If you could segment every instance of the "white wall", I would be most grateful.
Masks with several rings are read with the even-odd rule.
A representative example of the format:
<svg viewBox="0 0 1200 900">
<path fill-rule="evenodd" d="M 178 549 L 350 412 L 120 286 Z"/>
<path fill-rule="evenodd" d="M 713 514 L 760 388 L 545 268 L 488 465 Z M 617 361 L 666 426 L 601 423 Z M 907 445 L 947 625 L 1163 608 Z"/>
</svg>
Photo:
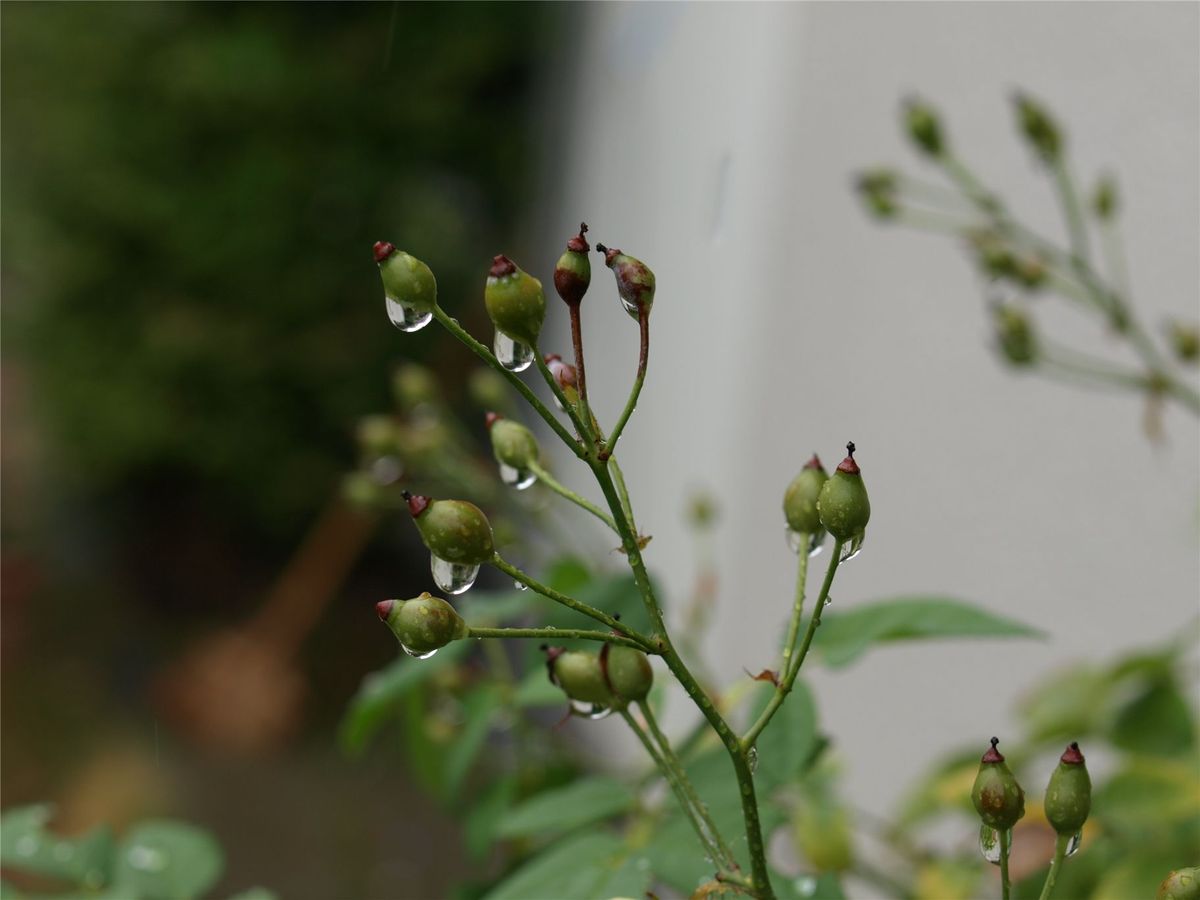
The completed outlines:
<svg viewBox="0 0 1200 900">
<path fill-rule="evenodd" d="M 894 594 L 927 591 L 958 595 L 1046 629 L 1047 642 L 930 643 L 875 651 L 852 670 L 814 676 L 825 727 L 838 737 L 854 802 L 884 812 L 928 759 L 959 743 L 1010 732 L 1018 694 L 1057 664 L 1161 640 L 1197 615 L 1200 574 L 1197 551 L 1197 422 L 1174 409 L 1166 417 L 1167 442 L 1154 447 L 1140 431 L 1141 401 L 1012 375 L 989 353 L 981 290 L 962 252 L 947 240 L 879 226 L 865 217 L 849 188 L 852 171 L 879 162 L 921 168 L 896 129 L 899 99 L 919 91 L 943 110 L 954 143 L 1031 221 L 1061 235 L 1054 198 L 1013 131 L 1007 95 L 1017 86 L 1027 87 L 1061 115 L 1080 174 L 1117 171 L 1126 197 L 1125 228 L 1137 302 L 1149 324 L 1171 315 L 1196 319 L 1200 268 L 1198 12 L 1195 4 L 610 4 L 589 5 L 578 58 L 563 74 L 577 112 L 567 139 L 553 142 L 565 168 L 544 205 L 537 246 L 556 249 L 583 217 L 598 239 L 645 259 L 658 275 L 650 379 L 620 450 L 645 530 L 656 536 L 646 556 L 675 599 L 685 596 L 693 570 L 680 512 L 688 488 L 708 484 L 722 493 L 720 610 L 709 647 L 724 678 L 769 664 L 790 603 L 794 560 L 783 544 L 780 504 L 783 488 L 812 450 L 835 466 L 845 440 L 855 440 L 874 508 L 866 549 L 837 579 L 835 608 Z M 592 401 L 609 424 L 622 405 L 636 357 L 636 326 L 619 310 L 608 272 L 599 267 L 584 307 Z M 1062 337 L 1096 342 L 1100 329 L 1076 316 L 1061 316 Z M 872 761 L 885 744 L 889 762 Z"/>
</svg>

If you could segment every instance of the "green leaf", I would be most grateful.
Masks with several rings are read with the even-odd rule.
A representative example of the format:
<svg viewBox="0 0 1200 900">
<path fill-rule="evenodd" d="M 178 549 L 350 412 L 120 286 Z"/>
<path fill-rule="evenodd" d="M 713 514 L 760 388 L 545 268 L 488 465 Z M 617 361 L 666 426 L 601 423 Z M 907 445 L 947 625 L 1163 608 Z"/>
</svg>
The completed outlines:
<svg viewBox="0 0 1200 900">
<path fill-rule="evenodd" d="M 483 791 L 480 797 L 472 803 L 463 821 L 464 843 L 468 854 L 472 861 L 478 863 L 483 861 L 497 837 L 497 830 L 509 811 L 517 794 L 518 778 L 512 774 L 502 778 Z"/>
<path fill-rule="evenodd" d="M 418 660 L 402 655 L 386 668 L 366 676 L 344 715 L 340 728 L 340 742 L 345 752 L 352 754 L 361 753 L 370 739 L 387 720 L 397 715 L 404 697 L 411 691 L 422 684 L 441 669 L 458 661 L 470 648 L 469 641 L 456 641 L 441 649 L 436 656 L 426 660 Z"/>
<path fill-rule="evenodd" d="M 1177 686 L 1172 681 L 1161 681 L 1152 685 L 1124 705 L 1117 714 L 1111 730 L 1111 739 L 1116 746 L 1134 753 L 1165 756 L 1173 756 L 1187 753 L 1195 744 L 1195 726 L 1189 704 Z"/>
<path fill-rule="evenodd" d="M 137 825 L 124 837 L 119 848 L 114 876 L 114 891 L 147 900 L 184 900 L 200 896 L 216 882 L 225 866 L 222 851 L 210 834 L 189 824 L 170 820 L 148 820 Z"/>
<path fill-rule="evenodd" d="M 494 717 L 499 708 L 500 694 L 495 685 L 485 685 L 472 691 L 464 698 L 463 705 L 464 725 L 450 746 L 446 759 L 445 776 L 445 788 L 447 796 L 454 797 L 462 786 L 474 760 L 482 748 Z"/>
<path fill-rule="evenodd" d="M 644 857 L 631 856 L 621 840 L 607 832 L 590 830 L 567 837 L 525 864 L 486 896 L 483 900 L 610 900 L 615 897 L 642 897 L 650 882 L 651 875 L 648 863 L 643 863 Z"/>
<path fill-rule="evenodd" d="M 1042 637 L 1042 632 L 1014 620 L 1002 617 L 952 598 L 942 597 L 898 597 L 861 605 L 845 611 L 824 614 L 816 634 L 815 644 L 827 666 L 838 668 L 853 662 L 874 644 L 904 640 L 953 637 Z"/>
<path fill-rule="evenodd" d="M 972 787 L 978 771 L 980 754 L 976 747 L 955 753 L 937 762 L 915 783 L 902 802 L 895 824 L 903 828 L 910 827 L 938 814 L 951 810 L 974 814 L 970 798 Z"/>
<path fill-rule="evenodd" d="M 798 677 L 790 693 L 756 741 L 758 760 L 755 780 L 762 787 L 764 794 L 779 785 L 797 778 L 809 761 L 817 744 L 817 714 L 814 699 L 807 685 Z M 754 702 L 750 721 L 754 721 L 776 692 L 773 687 L 764 685 Z"/>
<path fill-rule="evenodd" d="M 1020 712 L 1024 719 L 1032 742 L 1058 742 L 1084 739 L 1097 733 L 1106 721 L 1111 702 L 1112 682 L 1106 673 L 1092 666 L 1079 666 L 1057 671 L 1040 683 L 1020 704 Z"/>
<path fill-rule="evenodd" d="M 591 777 L 581 779 L 569 785 L 537 794 L 512 810 L 497 832 L 502 836 L 510 838 L 530 836 L 550 831 L 564 832 L 629 810 L 636 800 L 634 792 L 622 782 L 606 777 Z"/>
<path fill-rule="evenodd" d="M 1116 833 L 1141 829 L 1167 831 L 1196 816 L 1200 806 L 1200 775 L 1192 763 L 1149 757 L 1127 759 L 1126 765 L 1096 792 L 1093 801 L 1093 815 Z"/>
<path fill-rule="evenodd" d="M 537 665 L 530 669 L 520 683 L 513 697 L 513 701 L 519 708 L 544 707 L 558 706 L 565 709 L 568 701 L 561 688 L 553 684 L 549 679 L 545 665 Z"/>
<path fill-rule="evenodd" d="M 45 829 L 53 813 L 52 805 L 33 805 L 10 810 L 0 817 L 0 865 L 64 880 L 91 889 L 98 888 L 107 882 L 111 873 L 115 848 L 111 830 L 104 825 L 76 838 L 61 838 Z"/>
<path fill-rule="evenodd" d="M 227 900 L 279 900 L 279 895 L 273 891 L 262 887 L 254 887 L 230 896 Z"/>
<path fill-rule="evenodd" d="M 1157 889 L 1168 873 L 1182 864 L 1177 857 L 1165 855 L 1152 849 L 1148 849 L 1133 858 L 1120 861 L 1114 860 L 1114 864 L 1101 878 L 1090 900 L 1128 900 L 1132 898 L 1150 898 L 1156 895 Z"/>
</svg>

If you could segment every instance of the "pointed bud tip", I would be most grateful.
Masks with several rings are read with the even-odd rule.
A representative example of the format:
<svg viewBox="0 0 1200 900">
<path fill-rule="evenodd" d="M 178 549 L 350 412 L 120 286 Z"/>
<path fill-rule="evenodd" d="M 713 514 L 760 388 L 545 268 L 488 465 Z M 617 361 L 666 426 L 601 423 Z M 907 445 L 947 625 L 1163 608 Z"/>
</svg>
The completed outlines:
<svg viewBox="0 0 1200 900">
<path fill-rule="evenodd" d="M 513 274 L 517 268 L 514 262 L 503 254 L 499 254 L 493 257 L 493 261 L 488 274 L 492 277 L 498 278 Z"/>
<path fill-rule="evenodd" d="M 503 418 L 503 416 L 493 411 L 488 411 L 485 416 L 485 427 L 490 430 L 496 421 Z"/>
<path fill-rule="evenodd" d="M 585 253 L 589 251 L 590 247 L 584 236 L 588 230 L 586 223 L 581 222 L 579 233 L 575 236 L 568 240 L 566 246 L 567 250 L 578 253 Z"/>
<path fill-rule="evenodd" d="M 823 471 L 824 469 L 823 465 L 820 460 L 818 454 L 814 453 L 811 458 L 807 461 L 803 467 L 805 469 L 814 469 Z"/>
<path fill-rule="evenodd" d="M 377 264 L 381 264 L 393 254 L 396 250 L 395 246 L 389 242 L 383 241 L 377 241 L 374 245 L 374 258 Z"/>
<path fill-rule="evenodd" d="M 1060 758 L 1060 762 L 1069 765 L 1080 765 L 1084 763 L 1084 757 L 1079 747 L 1077 742 L 1072 742 L 1066 749 Z"/>
<path fill-rule="evenodd" d="M 378 616 L 381 621 L 386 621 L 395 606 L 397 601 L 393 599 L 389 599 L 377 602 L 375 608 Z"/>
<path fill-rule="evenodd" d="M 616 257 L 622 254 L 622 250 L 615 248 L 610 248 L 606 247 L 602 244 L 597 243 L 596 247 L 597 251 L 603 254 L 605 258 L 605 264 L 611 268 Z"/>
<path fill-rule="evenodd" d="M 853 455 L 856 450 L 855 444 L 851 441 L 846 444 L 848 456 L 837 466 L 837 471 L 848 474 L 857 475 L 861 474 L 860 469 L 856 461 L 854 460 Z"/>
<path fill-rule="evenodd" d="M 991 745 L 988 751 L 981 757 L 981 763 L 992 764 L 1003 763 L 1006 759 L 998 750 L 998 744 L 999 740 L 996 736 L 990 740 Z"/>
<path fill-rule="evenodd" d="M 415 495 L 406 490 L 400 495 L 406 502 L 411 515 L 415 518 L 419 516 L 427 508 L 431 501 L 430 497 L 419 495 Z"/>
</svg>

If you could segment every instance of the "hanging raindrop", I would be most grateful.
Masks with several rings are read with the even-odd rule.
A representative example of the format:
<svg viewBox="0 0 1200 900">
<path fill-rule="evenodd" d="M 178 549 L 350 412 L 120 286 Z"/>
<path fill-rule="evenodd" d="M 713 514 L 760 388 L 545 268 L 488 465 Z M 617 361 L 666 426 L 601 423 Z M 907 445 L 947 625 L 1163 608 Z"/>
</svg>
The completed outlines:
<svg viewBox="0 0 1200 900">
<path fill-rule="evenodd" d="M 759 755 L 757 747 L 750 747 L 746 754 L 746 759 L 749 770 L 752 774 L 756 772 L 759 760 Z"/>
<path fill-rule="evenodd" d="M 847 562 L 858 556 L 861 552 L 865 537 L 865 531 L 859 533 L 844 543 L 839 561 L 841 563 Z"/>
<path fill-rule="evenodd" d="M 810 558 L 816 557 L 823 549 L 827 534 L 826 530 L 822 529 L 810 536 L 807 552 Z M 794 553 L 800 554 L 802 534 L 789 527 L 785 527 L 785 534 L 788 548 Z"/>
<path fill-rule="evenodd" d="M 818 880 L 816 876 L 810 875 L 802 875 L 794 881 L 793 886 L 797 894 L 802 897 L 811 897 L 815 895 L 818 885 Z"/>
<path fill-rule="evenodd" d="M 522 591 L 526 591 L 530 588 L 525 584 L 519 581 L 515 581 L 514 586 L 517 590 Z"/>
<path fill-rule="evenodd" d="M 494 350 L 497 359 L 505 369 L 514 372 L 524 371 L 533 362 L 533 351 L 531 347 L 509 337 L 497 329 L 495 333 Z"/>
<path fill-rule="evenodd" d="M 980 827 L 979 840 L 979 850 L 985 860 L 995 865 L 999 865 L 1001 853 L 1000 846 L 1000 837 L 998 831 L 990 826 L 985 824 Z"/>
<path fill-rule="evenodd" d="M 431 570 L 434 580 L 439 587 L 448 594 L 455 595 L 463 593 L 473 587 L 481 566 L 453 563 L 431 554 Z"/>
<path fill-rule="evenodd" d="M 1079 851 L 1082 840 L 1082 833 L 1078 831 L 1069 839 L 1065 852 L 1065 856 L 1069 858 Z"/>
<path fill-rule="evenodd" d="M 603 719 L 613 712 L 611 708 L 589 702 L 571 699 L 570 703 L 572 710 L 576 715 L 593 721 Z"/>
<path fill-rule="evenodd" d="M 437 649 L 430 650 L 426 652 L 417 651 L 403 644 L 400 645 L 406 654 L 419 660 L 427 659 L 433 656 L 437 651 Z"/>
<path fill-rule="evenodd" d="M 393 325 L 402 331 L 410 333 L 418 331 L 427 325 L 433 318 L 432 311 L 423 312 L 401 301 L 385 296 L 385 301 L 389 318 Z"/>
<path fill-rule="evenodd" d="M 518 490 L 524 490 L 531 486 L 537 479 L 536 475 L 530 470 L 516 468 L 503 463 L 499 463 L 500 478 L 505 485 L 510 486 Z"/>
</svg>

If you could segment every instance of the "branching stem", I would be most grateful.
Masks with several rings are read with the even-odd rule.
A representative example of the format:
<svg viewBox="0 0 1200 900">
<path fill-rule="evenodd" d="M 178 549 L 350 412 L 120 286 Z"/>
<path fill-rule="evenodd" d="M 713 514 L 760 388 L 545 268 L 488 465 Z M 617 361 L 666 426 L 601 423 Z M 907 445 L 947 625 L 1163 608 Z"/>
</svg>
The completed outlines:
<svg viewBox="0 0 1200 900">
<path fill-rule="evenodd" d="M 648 364 L 649 346 L 649 321 L 650 307 L 644 303 L 638 306 L 638 316 L 640 340 L 639 358 L 636 376 L 624 409 L 600 454 L 600 459 L 607 459 L 614 451 L 618 441 L 633 411 L 636 407 L 645 379 Z"/>
<path fill-rule="evenodd" d="M 534 462 L 529 464 L 529 468 L 542 484 L 555 493 L 589 512 L 607 525 L 612 530 L 619 533 L 616 524 L 610 515 L 591 502 L 567 488 L 559 482 L 539 463 Z"/>
</svg>

